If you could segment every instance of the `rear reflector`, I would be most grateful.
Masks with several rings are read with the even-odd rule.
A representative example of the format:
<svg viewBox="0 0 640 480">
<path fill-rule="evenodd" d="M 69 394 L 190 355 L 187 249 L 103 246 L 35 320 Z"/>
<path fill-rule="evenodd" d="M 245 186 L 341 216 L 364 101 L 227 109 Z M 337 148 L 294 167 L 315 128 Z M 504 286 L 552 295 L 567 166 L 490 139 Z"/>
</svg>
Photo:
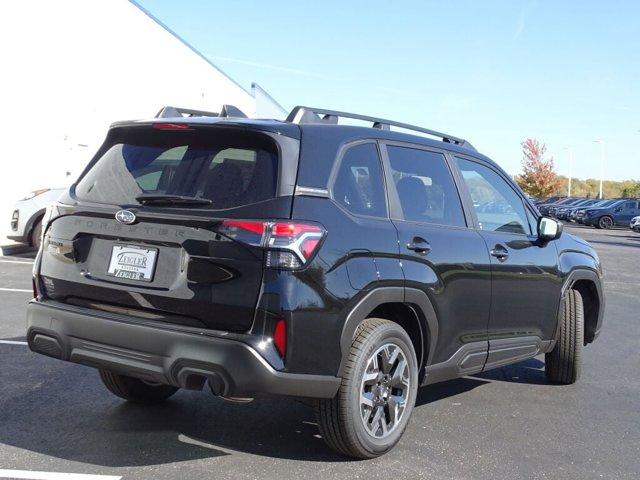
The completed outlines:
<svg viewBox="0 0 640 480">
<path fill-rule="evenodd" d="M 274 330 L 273 337 L 274 345 L 279 354 L 281 358 L 284 358 L 286 351 L 286 345 L 287 341 L 286 332 L 286 323 L 284 319 L 279 319 L 276 324 Z"/>
<path fill-rule="evenodd" d="M 251 220 L 242 220 L 230 219 L 222 222 L 219 232 L 237 241 L 268 249 L 265 258 L 266 266 L 271 268 L 288 269 L 293 269 L 302 267 L 311 259 L 316 252 L 326 232 L 322 226 L 316 223 L 277 221 L 267 222 Z"/>
</svg>

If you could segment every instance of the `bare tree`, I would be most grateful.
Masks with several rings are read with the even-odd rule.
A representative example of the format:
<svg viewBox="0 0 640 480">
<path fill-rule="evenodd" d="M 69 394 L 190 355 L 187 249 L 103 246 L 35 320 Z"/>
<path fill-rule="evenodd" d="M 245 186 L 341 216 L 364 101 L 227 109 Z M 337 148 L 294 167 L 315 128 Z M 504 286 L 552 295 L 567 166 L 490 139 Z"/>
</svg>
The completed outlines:
<svg viewBox="0 0 640 480">
<path fill-rule="evenodd" d="M 553 158 L 545 158 L 546 149 L 546 145 L 540 143 L 537 139 L 528 138 L 521 143 L 523 156 L 522 161 L 522 165 L 523 173 L 516 177 L 516 181 L 525 192 L 534 197 L 546 197 L 553 193 L 557 192 L 560 187 L 561 182 L 554 170 L 554 163 Z"/>
</svg>

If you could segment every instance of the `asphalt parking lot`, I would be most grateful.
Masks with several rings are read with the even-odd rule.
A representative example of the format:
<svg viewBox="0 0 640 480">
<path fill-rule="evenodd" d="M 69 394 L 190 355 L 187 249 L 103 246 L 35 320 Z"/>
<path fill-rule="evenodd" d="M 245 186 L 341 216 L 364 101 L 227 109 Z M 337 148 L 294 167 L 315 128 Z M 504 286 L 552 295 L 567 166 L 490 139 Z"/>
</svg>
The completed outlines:
<svg viewBox="0 0 640 480">
<path fill-rule="evenodd" d="M 25 305 L 31 296 L 30 271 L 32 254 L 0 258 L 0 478 L 75 478 L 25 472 L 60 472 L 97 475 L 77 478 L 86 480 L 110 478 L 136 479 L 363 478 L 493 479 L 540 478 L 639 478 L 640 469 L 640 235 L 624 229 L 604 231 L 583 227 L 567 227 L 565 231 L 579 234 L 594 244 L 604 265 L 607 306 L 604 329 L 598 341 L 586 348 L 582 380 L 570 387 L 547 385 L 542 357 L 475 376 L 422 388 L 408 430 L 397 448 L 384 457 L 370 461 L 351 461 L 328 452 L 318 433 L 311 407 L 293 399 L 263 398 L 246 405 L 229 404 L 206 393 L 181 391 L 161 406 L 145 407 L 127 404 L 108 393 L 93 370 L 31 353 L 24 343 Z"/>
</svg>

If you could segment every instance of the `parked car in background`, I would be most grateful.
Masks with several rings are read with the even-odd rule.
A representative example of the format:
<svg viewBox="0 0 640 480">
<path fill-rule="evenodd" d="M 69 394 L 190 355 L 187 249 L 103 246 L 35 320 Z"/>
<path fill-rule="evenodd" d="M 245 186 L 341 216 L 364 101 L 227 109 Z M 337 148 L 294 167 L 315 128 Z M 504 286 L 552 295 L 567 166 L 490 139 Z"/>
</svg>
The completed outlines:
<svg viewBox="0 0 640 480">
<path fill-rule="evenodd" d="M 618 198 L 601 200 L 600 200 L 593 204 L 588 206 L 579 207 L 574 210 L 571 214 L 571 219 L 579 223 L 583 223 L 584 215 L 587 209 L 591 209 L 602 208 L 607 207 L 622 200 Z"/>
<path fill-rule="evenodd" d="M 549 207 L 548 210 L 548 214 L 552 217 L 556 218 L 558 213 L 559 209 L 575 205 L 584 200 L 584 198 L 579 197 L 577 198 L 570 198 Z"/>
<path fill-rule="evenodd" d="M 10 221 L 11 233 L 7 238 L 16 242 L 30 245 L 37 249 L 40 245 L 41 229 L 41 222 L 47 206 L 55 202 L 66 189 L 64 188 L 56 188 L 52 189 L 46 188 L 33 191 L 15 204 Z"/>
<path fill-rule="evenodd" d="M 552 197 L 539 198 L 535 198 L 534 203 L 536 206 L 544 204 L 552 204 L 566 198 L 566 196 L 550 196 Z"/>
<path fill-rule="evenodd" d="M 640 233 L 640 216 L 637 216 L 633 218 L 630 223 L 630 228 L 634 231 L 638 233 Z"/>
<path fill-rule="evenodd" d="M 542 215 L 548 215 L 550 208 L 558 206 L 567 204 L 573 200 L 576 200 L 575 197 L 565 197 L 560 199 L 551 201 L 546 201 L 536 206 Z"/>
<path fill-rule="evenodd" d="M 594 226 L 597 228 L 608 229 L 616 225 L 622 225 L 627 226 L 634 217 L 640 215 L 640 199 L 623 199 L 605 208 L 587 209 L 583 221 L 584 224 Z"/>
<path fill-rule="evenodd" d="M 569 206 L 561 207 L 556 210 L 556 217 L 560 220 L 570 220 L 570 215 L 574 210 L 583 206 L 589 206 L 595 204 L 600 200 L 594 199 L 584 199 Z"/>
</svg>

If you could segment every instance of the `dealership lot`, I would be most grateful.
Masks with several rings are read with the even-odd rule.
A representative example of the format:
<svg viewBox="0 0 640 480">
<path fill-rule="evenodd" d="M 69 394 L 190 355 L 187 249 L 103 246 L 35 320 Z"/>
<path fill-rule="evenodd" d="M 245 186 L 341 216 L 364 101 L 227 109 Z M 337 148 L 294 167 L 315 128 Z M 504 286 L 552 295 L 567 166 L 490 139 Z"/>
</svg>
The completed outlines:
<svg viewBox="0 0 640 480">
<path fill-rule="evenodd" d="M 566 227 L 566 231 L 584 236 L 596 248 L 604 264 L 607 307 L 604 329 L 598 341 L 585 349 L 583 378 L 574 386 L 562 387 L 546 384 L 541 357 L 479 375 L 422 388 L 409 428 L 398 447 L 380 459 L 356 462 L 331 454 L 319 437 L 311 407 L 296 400 L 266 397 L 247 405 L 229 404 L 206 393 L 182 391 L 161 406 L 145 407 L 126 404 L 107 392 L 94 370 L 30 353 L 24 343 L 25 303 L 31 297 L 30 270 L 33 254 L 0 258 L 0 472 L 0 478 L 13 475 L 22 478 L 54 478 L 27 472 L 59 472 L 93 474 L 97 478 L 219 478 L 223 479 L 266 478 L 489 478 L 637 478 L 640 471 L 640 349 L 640 235 L 625 229 L 604 231 L 583 227 Z"/>
</svg>

